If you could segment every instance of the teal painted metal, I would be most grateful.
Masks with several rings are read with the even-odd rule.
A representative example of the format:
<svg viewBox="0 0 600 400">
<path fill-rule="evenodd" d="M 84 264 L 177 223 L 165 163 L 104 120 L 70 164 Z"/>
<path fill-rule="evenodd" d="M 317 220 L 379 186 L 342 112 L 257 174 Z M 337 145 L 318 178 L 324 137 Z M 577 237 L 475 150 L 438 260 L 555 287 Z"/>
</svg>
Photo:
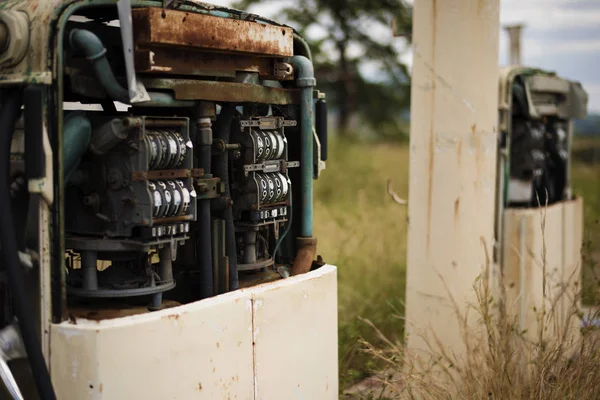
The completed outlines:
<svg viewBox="0 0 600 400">
<path fill-rule="evenodd" d="M 306 41 L 302 36 L 297 33 L 294 33 L 293 37 L 295 42 L 298 43 L 301 49 L 303 54 L 298 54 L 307 57 L 312 63 L 312 53 L 310 47 Z"/>
<path fill-rule="evenodd" d="M 313 225 L 313 142 L 314 111 L 313 106 L 313 89 L 316 85 L 316 80 L 314 77 L 314 68 L 312 63 L 307 57 L 301 56 L 294 56 L 288 60 L 293 66 L 296 73 L 296 84 L 301 90 L 301 119 L 300 123 L 301 135 L 301 210 L 302 217 L 301 226 L 301 237 L 312 237 Z"/>
<path fill-rule="evenodd" d="M 66 117 L 64 126 L 63 141 L 63 161 L 64 181 L 66 182 L 71 174 L 77 167 L 81 158 L 88 148 L 90 143 L 91 137 L 92 126 L 90 121 L 83 112 L 73 112 Z"/>
</svg>

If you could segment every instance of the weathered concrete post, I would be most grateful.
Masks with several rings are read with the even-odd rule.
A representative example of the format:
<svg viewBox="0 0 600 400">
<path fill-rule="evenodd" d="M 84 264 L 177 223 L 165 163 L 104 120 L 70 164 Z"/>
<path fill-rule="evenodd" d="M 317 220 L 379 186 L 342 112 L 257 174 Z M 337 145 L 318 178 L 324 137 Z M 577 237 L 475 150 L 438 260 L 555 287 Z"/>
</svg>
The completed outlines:
<svg viewBox="0 0 600 400">
<path fill-rule="evenodd" d="M 436 335 L 444 345 L 460 353 L 463 344 L 459 324 L 450 299 L 454 299 L 460 311 L 464 313 L 468 302 L 474 299 L 472 287 L 478 275 L 486 270 L 486 253 L 492 256 L 496 167 L 496 128 L 498 112 L 498 78 L 499 0 L 418 0 L 414 4 L 412 100 L 411 112 L 407 300 L 407 323 L 408 345 L 411 350 L 427 349 L 426 343 L 420 334 Z"/>
</svg>

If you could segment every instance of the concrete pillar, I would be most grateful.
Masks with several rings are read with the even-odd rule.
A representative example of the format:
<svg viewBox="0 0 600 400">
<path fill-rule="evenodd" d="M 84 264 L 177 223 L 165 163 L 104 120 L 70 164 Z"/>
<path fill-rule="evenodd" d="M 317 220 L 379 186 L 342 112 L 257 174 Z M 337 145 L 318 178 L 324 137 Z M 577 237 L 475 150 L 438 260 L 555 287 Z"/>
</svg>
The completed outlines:
<svg viewBox="0 0 600 400">
<path fill-rule="evenodd" d="M 431 339 L 435 333 L 444 346 L 460 352 L 463 342 L 453 300 L 461 312 L 465 312 L 468 301 L 474 301 L 473 285 L 478 275 L 486 270 L 486 254 L 492 257 L 494 218 L 498 105 L 498 78 L 499 0 L 420 0 L 415 2 L 413 14 L 413 60 L 410 153 L 408 254 L 406 327 L 409 349 L 427 349 L 423 335 Z"/>
<path fill-rule="evenodd" d="M 507 33 L 509 37 L 509 65 L 521 65 L 521 36 L 522 30 L 524 26 L 521 23 L 516 25 L 504 26 L 504 29 Z"/>
</svg>

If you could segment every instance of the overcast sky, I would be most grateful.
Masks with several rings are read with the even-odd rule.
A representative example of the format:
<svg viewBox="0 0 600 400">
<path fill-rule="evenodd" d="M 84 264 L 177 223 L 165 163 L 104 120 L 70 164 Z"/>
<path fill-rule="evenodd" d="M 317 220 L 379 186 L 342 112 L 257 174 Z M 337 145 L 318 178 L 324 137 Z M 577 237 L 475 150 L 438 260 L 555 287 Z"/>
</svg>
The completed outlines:
<svg viewBox="0 0 600 400">
<path fill-rule="evenodd" d="M 522 47 L 522 62 L 526 65 L 555 71 L 560 75 L 570 79 L 580 81 L 589 94 L 589 111 L 600 112 L 600 0 L 501 0 L 501 23 L 524 23 L 526 27 L 523 32 Z M 508 39 L 506 33 L 501 32 L 499 61 L 502 66 L 508 62 Z M 259 11 L 262 15 L 277 17 L 273 13 L 283 1 L 271 1 Z M 232 0 L 204 0 L 212 3 L 226 5 L 232 4 Z M 409 48 L 403 59 L 410 64 L 412 59 Z"/>
</svg>

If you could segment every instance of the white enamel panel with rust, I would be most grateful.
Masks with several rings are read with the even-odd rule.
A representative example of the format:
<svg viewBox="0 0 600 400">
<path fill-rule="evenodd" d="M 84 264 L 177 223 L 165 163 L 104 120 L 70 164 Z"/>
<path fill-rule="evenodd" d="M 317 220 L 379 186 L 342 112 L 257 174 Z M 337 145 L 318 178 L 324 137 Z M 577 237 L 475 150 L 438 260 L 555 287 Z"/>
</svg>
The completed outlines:
<svg viewBox="0 0 600 400">
<path fill-rule="evenodd" d="M 336 267 L 326 265 L 315 271 L 303 275 L 234 292 L 186 305 L 151 313 L 100 321 L 79 320 L 51 326 L 51 374 L 58 398 L 67 400 L 102 399 L 270 399 L 296 398 L 298 392 L 306 399 L 332 399 L 337 397 L 337 298 Z"/>
<path fill-rule="evenodd" d="M 578 318 L 573 314 L 580 303 L 579 298 L 581 278 L 581 251 L 583 236 L 583 199 L 557 203 L 545 209 L 509 209 L 505 211 L 504 224 L 504 247 L 503 251 L 504 279 L 507 297 L 507 305 L 512 316 L 519 321 L 520 328 L 533 339 L 537 338 L 541 328 L 539 316 L 544 312 L 546 316 L 545 337 L 561 338 L 566 328 L 571 338 L 576 337 L 578 330 Z"/>
<path fill-rule="evenodd" d="M 338 398 L 338 352 L 336 272 L 324 267 L 303 284 L 299 284 L 295 281 L 305 277 L 299 276 L 282 281 L 277 285 L 266 285 L 255 289 L 253 294 L 254 316 L 254 327 L 256 350 L 256 400 L 285 399 L 306 399 L 332 400 Z"/>
</svg>

